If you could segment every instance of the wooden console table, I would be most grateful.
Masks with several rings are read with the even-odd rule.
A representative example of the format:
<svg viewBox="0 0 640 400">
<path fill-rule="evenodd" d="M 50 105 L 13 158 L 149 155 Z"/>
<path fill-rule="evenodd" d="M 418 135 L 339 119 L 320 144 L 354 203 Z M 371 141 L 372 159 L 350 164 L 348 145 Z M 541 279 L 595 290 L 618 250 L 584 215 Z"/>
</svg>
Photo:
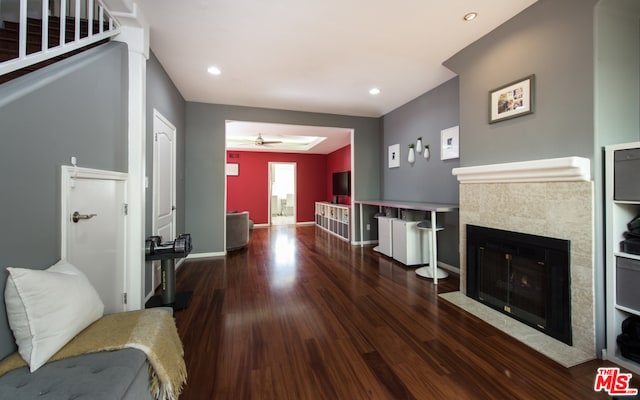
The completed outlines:
<svg viewBox="0 0 640 400">
<path fill-rule="evenodd" d="M 358 200 L 353 203 L 359 207 L 360 219 L 360 226 L 359 224 L 361 243 L 364 236 L 363 211 L 363 206 L 368 205 L 382 207 L 388 207 L 407 210 L 415 210 L 429 212 L 430 216 L 432 229 L 430 230 L 432 249 L 429 255 L 431 268 L 434 276 L 433 281 L 436 286 L 438 280 L 436 271 L 437 269 L 437 253 L 436 216 L 437 212 L 449 212 L 457 210 L 460 206 L 457 204 L 431 203 L 382 200 Z M 360 246 L 364 246 L 363 242 Z"/>
</svg>

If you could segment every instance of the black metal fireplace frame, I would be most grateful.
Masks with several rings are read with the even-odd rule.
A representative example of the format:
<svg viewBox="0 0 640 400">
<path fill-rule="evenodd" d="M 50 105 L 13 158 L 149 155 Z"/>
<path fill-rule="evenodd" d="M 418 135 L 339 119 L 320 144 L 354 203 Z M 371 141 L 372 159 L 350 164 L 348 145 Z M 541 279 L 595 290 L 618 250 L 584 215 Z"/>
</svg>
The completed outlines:
<svg viewBox="0 0 640 400">
<path fill-rule="evenodd" d="M 572 345 L 571 316 L 570 253 L 570 241 L 473 225 L 467 225 L 467 296 L 501 312 L 569 345 Z M 480 276 L 478 272 L 478 262 L 482 249 L 489 249 L 507 254 L 522 255 L 536 253 L 542 257 L 548 269 L 546 286 L 550 289 L 551 297 L 546 304 L 546 323 L 544 327 L 506 311 L 509 309 L 508 304 L 500 305 L 485 301 L 479 297 Z M 560 265 L 567 268 L 557 268 Z"/>
</svg>

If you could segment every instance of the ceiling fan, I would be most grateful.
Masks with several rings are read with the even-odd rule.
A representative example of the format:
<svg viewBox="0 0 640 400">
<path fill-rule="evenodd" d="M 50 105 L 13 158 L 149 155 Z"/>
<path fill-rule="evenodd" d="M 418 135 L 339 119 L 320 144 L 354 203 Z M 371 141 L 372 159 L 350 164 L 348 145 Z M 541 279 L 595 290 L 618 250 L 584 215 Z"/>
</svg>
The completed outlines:
<svg viewBox="0 0 640 400">
<path fill-rule="evenodd" d="M 258 136 L 255 141 L 255 145 L 260 146 L 271 144 L 275 144 L 282 143 L 282 141 L 265 141 L 262 136 L 260 132 L 258 135 Z"/>
</svg>

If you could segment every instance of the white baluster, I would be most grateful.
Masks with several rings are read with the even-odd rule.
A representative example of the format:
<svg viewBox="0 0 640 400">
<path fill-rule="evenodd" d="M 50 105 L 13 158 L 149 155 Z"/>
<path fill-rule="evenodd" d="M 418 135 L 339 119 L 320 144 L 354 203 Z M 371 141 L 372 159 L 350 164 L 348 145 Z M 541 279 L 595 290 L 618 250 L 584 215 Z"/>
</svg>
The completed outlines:
<svg viewBox="0 0 640 400">
<path fill-rule="evenodd" d="M 61 1 L 60 8 L 60 45 L 61 47 L 65 45 L 66 35 L 65 23 L 67 14 L 67 2 L 65 1 Z"/>
<path fill-rule="evenodd" d="M 87 0 L 87 17 L 86 15 L 88 26 L 88 37 L 92 37 L 93 35 L 93 19 L 94 19 L 93 15 L 94 5 L 94 1 L 92 0 Z"/>
<path fill-rule="evenodd" d="M 104 29 L 104 8 L 101 6 L 99 6 L 99 14 L 98 18 L 99 22 L 99 32 L 100 34 L 103 33 Z"/>
<path fill-rule="evenodd" d="M 75 3 L 75 36 L 74 40 L 79 42 L 80 38 L 80 29 L 81 9 L 81 0 L 76 0 Z"/>
<path fill-rule="evenodd" d="M 20 0 L 19 21 L 19 58 L 21 59 L 26 56 L 27 34 L 27 0 Z"/>
<path fill-rule="evenodd" d="M 42 42 L 41 51 L 47 51 L 48 47 L 48 42 L 49 20 L 49 0 L 42 0 L 42 20 L 41 35 L 42 39 L 41 44 Z"/>
</svg>

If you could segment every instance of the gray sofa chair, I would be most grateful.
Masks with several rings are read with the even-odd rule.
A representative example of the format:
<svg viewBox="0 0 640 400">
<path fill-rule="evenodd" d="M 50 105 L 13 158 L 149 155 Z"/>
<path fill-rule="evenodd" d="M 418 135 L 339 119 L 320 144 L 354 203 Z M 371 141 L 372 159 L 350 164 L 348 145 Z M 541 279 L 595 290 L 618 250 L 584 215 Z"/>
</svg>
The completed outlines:
<svg viewBox="0 0 640 400">
<path fill-rule="evenodd" d="M 247 245 L 249 241 L 249 233 L 252 223 L 249 218 L 249 212 L 245 211 L 246 212 L 228 212 L 226 215 L 226 251 L 232 251 L 241 249 Z"/>
<path fill-rule="evenodd" d="M 29 368 L 25 367 L 14 370 L 0 377 L 0 398 L 16 400 L 49 399 L 72 399 L 79 398 L 94 399 L 153 400 L 149 388 L 149 366 L 145 353 L 136 349 L 124 349 L 110 352 L 101 352 L 82 355 L 48 363 L 33 373 L 29 373 Z"/>
</svg>

